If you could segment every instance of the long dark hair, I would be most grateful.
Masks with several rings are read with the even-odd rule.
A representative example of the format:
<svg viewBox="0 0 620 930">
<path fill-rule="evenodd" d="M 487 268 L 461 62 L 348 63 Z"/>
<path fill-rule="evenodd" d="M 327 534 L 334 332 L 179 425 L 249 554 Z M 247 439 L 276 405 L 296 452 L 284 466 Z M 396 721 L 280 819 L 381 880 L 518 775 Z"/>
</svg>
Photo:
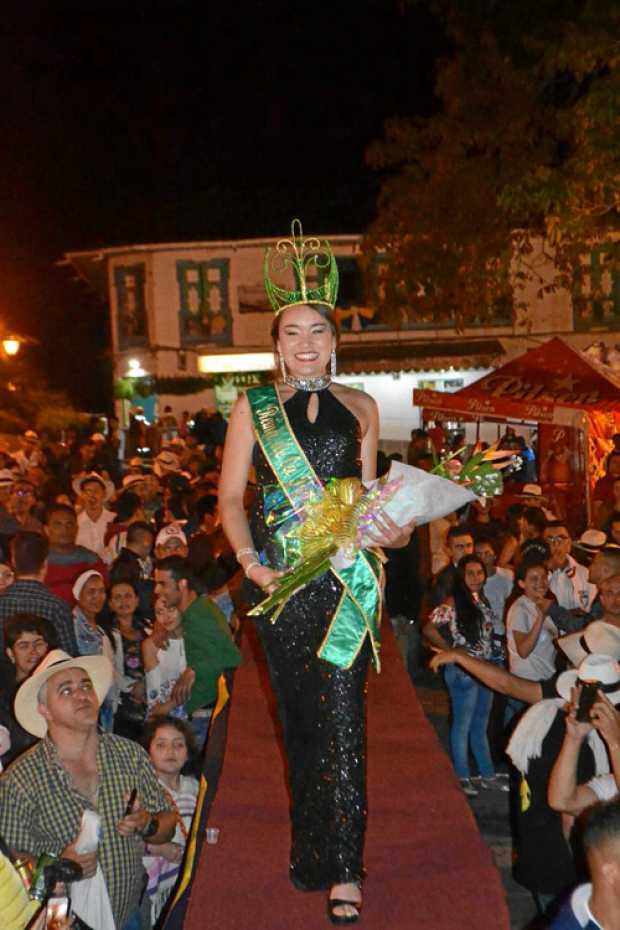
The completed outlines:
<svg viewBox="0 0 620 930">
<path fill-rule="evenodd" d="M 471 564 L 481 565 L 486 579 L 486 568 L 480 557 L 474 554 L 463 556 L 458 563 L 454 577 L 454 582 L 452 594 L 454 600 L 456 616 L 456 623 L 459 630 L 471 646 L 481 637 L 484 616 L 472 593 L 465 582 L 465 571 L 467 566 Z M 480 598 L 486 604 L 486 599 L 481 591 Z"/>
</svg>

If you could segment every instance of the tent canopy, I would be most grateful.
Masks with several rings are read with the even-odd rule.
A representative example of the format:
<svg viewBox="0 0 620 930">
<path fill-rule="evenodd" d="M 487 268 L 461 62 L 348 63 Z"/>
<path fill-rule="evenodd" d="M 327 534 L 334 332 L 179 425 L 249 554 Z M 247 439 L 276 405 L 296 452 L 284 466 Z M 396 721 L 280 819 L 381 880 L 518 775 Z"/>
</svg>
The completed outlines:
<svg viewBox="0 0 620 930">
<path fill-rule="evenodd" d="M 467 419 L 517 419 L 582 428 L 586 425 L 589 415 L 596 413 L 620 414 L 620 379 L 615 373 L 591 360 L 558 338 L 553 338 L 542 345 L 526 352 L 474 383 L 454 393 L 447 393 L 429 390 L 414 390 L 413 404 L 424 408 L 425 413 L 444 419 L 452 415 Z"/>
</svg>

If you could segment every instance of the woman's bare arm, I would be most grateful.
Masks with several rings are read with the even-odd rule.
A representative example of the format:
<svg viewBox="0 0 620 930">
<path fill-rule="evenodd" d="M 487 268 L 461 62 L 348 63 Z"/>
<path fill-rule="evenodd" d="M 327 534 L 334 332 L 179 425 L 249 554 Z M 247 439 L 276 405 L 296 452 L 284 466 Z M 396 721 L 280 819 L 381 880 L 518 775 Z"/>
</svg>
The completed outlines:
<svg viewBox="0 0 620 930">
<path fill-rule="evenodd" d="M 251 461 L 254 439 L 249 403 L 245 394 L 237 400 L 231 416 L 226 436 L 218 494 L 219 511 L 223 528 L 234 550 L 254 547 L 243 502 Z M 241 563 L 251 561 L 247 555 Z"/>
<path fill-rule="evenodd" d="M 422 630 L 423 636 L 430 644 L 441 650 L 447 650 L 450 648 L 449 644 L 439 631 L 438 627 L 431 621 L 428 621 L 424 626 Z"/>
<path fill-rule="evenodd" d="M 362 439 L 361 449 L 362 471 L 362 481 L 368 481 L 373 480 L 376 476 L 378 442 L 379 434 L 379 420 L 378 409 L 375 401 L 369 397 L 365 406 L 365 411 L 367 416 L 366 429 Z"/>
<path fill-rule="evenodd" d="M 441 666 L 454 662 L 480 681 L 490 689 L 528 703 L 533 704 L 542 699 L 543 693 L 540 683 L 516 676 L 501 666 L 487 660 L 470 656 L 462 648 L 441 650 L 433 656 L 429 664 L 432 671 L 437 672 Z"/>
<path fill-rule="evenodd" d="M 544 620 L 544 614 L 539 610 L 537 617 L 531 629 L 527 633 L 520 631 L 514 630 L 513 635 L 516 649 L 520 657 L 526 659 L 534 649 L 538 641 Z"/>
<path fill-rule="evenodd" d="M 236 556 L 247 576 L 264 590 L 270 591 L 283 573 L 275 571 L 268 566 L 259 564 L 256 555 L 244 506 L 244 494 L 247 484 L 255 438 L 248 399 L 244 393 L 236 403 L 229 422 L 226 436 L 218 494 L 219 510 L 224 531 L 235 553 L 246 548 L 248 552 Z"/>
</svg>

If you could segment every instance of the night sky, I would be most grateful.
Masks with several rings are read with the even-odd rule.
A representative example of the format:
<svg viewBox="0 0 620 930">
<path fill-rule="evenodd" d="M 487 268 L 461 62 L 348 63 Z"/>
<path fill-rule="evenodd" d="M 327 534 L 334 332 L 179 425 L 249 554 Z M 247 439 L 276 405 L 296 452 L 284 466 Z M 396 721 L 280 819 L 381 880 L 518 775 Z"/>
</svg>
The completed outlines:
<svg viewBox="0 0 620 930">
<path fill-rule="evenodd" d="M 423 7 L 400 0 L 378 0 L 367 3 L 226 2 L 108 3 L 84 0 L 73 5 L 43 4 L 54 9 L 28 21 L 4 21 L 0 49 L 4 93 L 0 108 L 3 137 L 0 154 L 2 221 L 0 225 L 0 318 L 8 327 L 41 340 L 33 352 L 52 386 L 65 388 L 79 407 L 102 410 L 109 404 L 109 379 L 104 354 L 108 345 L 107 310 L 55 263 L 67 251 L 129 243 L 246 237 L 285 234 L 293 216 L 301 216 L 307 232 L 360 232 L 373 219 L 380 177 L 365 167 L 365 152 L 390 116 L 429 115 L 434 105 L 432 90 L 437 59 L 446 50 L 440 27 Z"/>
</svg>

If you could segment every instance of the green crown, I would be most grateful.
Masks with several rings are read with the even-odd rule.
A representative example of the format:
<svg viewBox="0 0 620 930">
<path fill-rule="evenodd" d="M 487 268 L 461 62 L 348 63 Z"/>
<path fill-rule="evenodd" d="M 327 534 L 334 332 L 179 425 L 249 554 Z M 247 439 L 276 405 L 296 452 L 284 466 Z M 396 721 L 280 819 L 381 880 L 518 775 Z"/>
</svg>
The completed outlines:
<svg viewBox="0 0 620 930">
<path fill-rule="evenodd" d="M 336 304 L 339 280 L 338 269 L 335 257 L 328 241 L 312 237 L 304 239 L 300 219 L 293 219 L 291 226 L 291 239 L 280 239 L 275 246 L 267 249 L 264 257 L 263 270 L 266 293 L 276 314 L 291 306 L 306 304 L 322 304 L 334 309 Z M 271 276 L 290 276 L 291 271 L 296 285 L 295 289 L 291 290 L 275 283 Z M 310 283 L 307 278 L 315 278 Z"/>
</svg>

